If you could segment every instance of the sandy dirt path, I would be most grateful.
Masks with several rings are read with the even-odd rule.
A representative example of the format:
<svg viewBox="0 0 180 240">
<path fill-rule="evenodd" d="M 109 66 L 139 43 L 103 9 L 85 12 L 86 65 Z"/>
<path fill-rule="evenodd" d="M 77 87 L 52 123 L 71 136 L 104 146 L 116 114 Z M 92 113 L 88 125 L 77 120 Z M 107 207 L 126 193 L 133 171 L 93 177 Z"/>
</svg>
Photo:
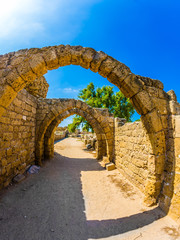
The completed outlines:
<svg viewBox="0 0 180 240">
<path fill-rule="evenodd" d="M 8 189 L 2 192 L 0 198 L 0 240 L 89 240 L 96 239 L 119 240 L 174 240 L 180 239 L 178 236 L 178 227 L 175 222 L 163 214 L 159 207 L 149 208 L 144 207 L 142 203 L 143 195 L 127 181 L 123 177 L 117 169 L 110 172 L 106 171 L 97 161 L 92 154 L 86 151 L 83 142 L 73 138 L 69 138 L 55 143 L 55 155 L 53 159 L 45 164 L 41 169 L 39 174 L 32 175 L 18 185 L 12 186 Z"/>
</svg>

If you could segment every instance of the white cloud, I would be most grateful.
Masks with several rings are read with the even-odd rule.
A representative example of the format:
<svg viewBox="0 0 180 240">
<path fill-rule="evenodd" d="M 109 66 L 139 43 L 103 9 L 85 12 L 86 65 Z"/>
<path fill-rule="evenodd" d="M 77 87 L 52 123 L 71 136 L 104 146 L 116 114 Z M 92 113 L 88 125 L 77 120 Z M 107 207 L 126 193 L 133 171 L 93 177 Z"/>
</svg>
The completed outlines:
<svg viewBox="0 0 180 240">
<path fill-rule="evenodd" d="M 69 93 L 75 93 L 79 92 L 79 90 L 71 88 L 66 88 L 62 89 L 64 92 Z"/>
<path fill-rule="evenodd" d="M 0 34 L 1 38 L 5 38 L 17 35 L 18 33 L 27 34 L 29 30 L 31 33 L 33 29 L 35 32 L 43 29 L 43 27 L 42 23 L 38 18 L 39 13 L 43 10 L 41 6 L 42 2 L 41 0 L 40 1 L 32 0 L 6 0 L 1 3 L 0 18 Z"/>
<path fill-rule="evenodd" d="M 53 37 L 46 31 L 55 31 L 56 35 L 57 32 L 63 36 L 61 37 L 69 38 L 71 34 L 75 34 L 74 31 L 78 32 L 78 28 L 80 27 L 81 23 L 88 15 L 88 9 L 94 4 L 101 0 L 50 0 L 4 0 L 0 2 L 0 40 L 12 39 L 14 40 L 18 38 L 22 41 L 23 38 L 27 39 L 31 39 L 34 37 L 38 38 L 41 37 L 41 34 L 48 35 L 47 37 L 49 38 Z"/>
<path fill-rule="evenodd" d="M 50 84 L 50 87 L 48 91 L 47 98 L 51 98 L 53 96 L 55 98 L 73 98 L 77 99 L 78 94 L 80 90 L 78 89 L 72 88 L 74 87 L 62 88 L 57 88 L 52 85 L 52 87 Z"/>
</svg>

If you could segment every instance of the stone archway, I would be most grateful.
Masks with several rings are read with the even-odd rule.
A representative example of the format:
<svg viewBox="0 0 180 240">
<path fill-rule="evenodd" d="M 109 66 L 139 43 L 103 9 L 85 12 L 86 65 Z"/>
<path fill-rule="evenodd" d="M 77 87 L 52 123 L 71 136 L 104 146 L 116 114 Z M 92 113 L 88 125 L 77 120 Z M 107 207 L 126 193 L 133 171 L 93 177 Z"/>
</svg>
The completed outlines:
<svg viewBox="0 0 180 240">
<path fill-rule="evenodd" d="M 58 45 L 60 46 L 48 47 L 40 49 L 26 49 L 4 55 L 0 57 L 0 79 L 1 83 L 0 98 L 0 116 L 4 112 L 20 90 L 24 88 L 27 84 L 44 75 L 47 71 L 72 64 L 75 65 L 79 65 L 86 69 L 90 68 L 93 72 L 97 72 L 102 76 L 108 79 L 112 83 L 116 85 L 122 91 L 126 97 L 130 99 L 134 107 L 141 116 L 142 121 L 149 135 L 152 145 L 153 150 L 151 158 L 149 159 L 148 178 L 146 184 L 146 197 L 145 201 L 149 204 L 155 203 L 160 192 L 162 181 L 162 175 L 164 168 L 164 163 L 166 152 L 165 136 L 167 133 L 168 124 L 167 119 L 169 112 L 169 97 L 163 90 L 163 85 L 160 81 L 135 75 L 130 70 L 127 66 L 102 52 L 98 52 L 91 48 L 84 48 L 80 46 Z"/>
<path fill-rule="evenodd" d="M 56 128 L 60 123 L 62 121 L 68 117 L 74 114 L 76 114 L 83 117 L 91 124 L 96 135 L 97 140 L 96 157 L 98 159 L 102 159 L 103 156 L 106 156 L 107 153 L 106 140 L 105 134 L 99 123 L 91 116 L 90 116 L 80 109 L 75 108 L 64 112 L 61 114 L 55 119 L 54 119 L 48 127 L 44 136 L 44 157 L 47 158 L 52 158 L 54 155 L 54 133 Z"/>
<path fill-rule="evenodd" d="M 62 119 L 74 114 L 77 114 L 84 117 L 92 126 L 97 136 L 98 144 L 98 160 L 107 154 L 108 160 L 112 161 L 113 157 L 113 150 L 114 136 L 113 132 L 114 122 L 114 118 L 109 114 L 108 109 L 99 109 L 93 108 L 89 106 L 85 103 L 79 100 L 69 99 L 38 99 L 37 117 L 38 119 L 36 127 L 36 160 L 40 163 L 43 158 L 44 148 L 44 141 L 45 139 L 45 144 L 48 149 L 46 151 L 47 155 L 51 156 L 53 153 L 53 147 L 54 143 L 53 138 L 53 133 L 56 127 Z"/>
</svg>

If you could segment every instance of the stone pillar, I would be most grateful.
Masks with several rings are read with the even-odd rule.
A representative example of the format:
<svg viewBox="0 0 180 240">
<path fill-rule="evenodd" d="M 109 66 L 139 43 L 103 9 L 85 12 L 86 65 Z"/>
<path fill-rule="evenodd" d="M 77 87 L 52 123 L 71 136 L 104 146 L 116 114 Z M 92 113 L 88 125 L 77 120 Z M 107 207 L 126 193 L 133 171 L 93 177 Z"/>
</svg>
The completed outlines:
<svg viewBox="0 0 180 240">
<path fill-rule="evenodd" d="M 170 207 L 169 214 L 171 217 L 180 223 L 180 183 L 180 115 L 176 115 L 175 117 L 174 115 L 174 149 L 175 161 L 173 165 L 173 170 L 172 174 L 174 174 L 174 176 L 173 180 L 174 180 L 172 188 L 173 192 L 173 194 Z M 167 188 L 168 187 L 164 186 L 165 187 Z M 168 185 L 170 185 L 169 183 Z"/>
</svg>

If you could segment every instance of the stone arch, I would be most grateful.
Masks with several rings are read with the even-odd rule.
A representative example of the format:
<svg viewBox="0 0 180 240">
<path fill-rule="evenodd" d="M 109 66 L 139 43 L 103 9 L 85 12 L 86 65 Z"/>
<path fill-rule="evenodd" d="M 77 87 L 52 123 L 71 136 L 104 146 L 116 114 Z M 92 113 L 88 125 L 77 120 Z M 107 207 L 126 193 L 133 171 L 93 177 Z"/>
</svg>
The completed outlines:
<svg viewBox="0 0 180 240">
<path fill-rule="evenodd" d="M 62 113 L 51 122 L 46 131 L 44 137 L 44 154 L 45 158 L 52 158 L 54 154 L 54 132 L 56 128 L 60 123 L 61 121 L 74 114 L 80 115 L 81 116 L 85 118 L 92 126 L 96 135 L 97 139 L 97 147 L 96 158 L 98 159 L 102 159 L 102 157 L 106 155 L 107 150 L 106 149 L 106 139 L 105 134 L 102 128 L 97 120 L 96 120 L 91 116 L 90 116 L 80 109 L 76 108 L 73 108 Z"/>
<path fill-rule="evenodd" d="M 167 94 L 163 90 L 163 84 L 159 81 L 133 74 L 127 66 L 104 53 L 105 52 L 98 52 L 91 48 L 86 48 L 79 46 L 60 45 L 58 46 L 50 47 L 26 49 L 4 55 L 0 57 L 0 79 L 1 83 L 0 98 L 0 116 L 16 96 L 18 91 L 24 88 L 27 84 L 44 75 L 47 71 L 72 64 L 75 65 L 79 65 L 84 68 L 98 73 L 102 76 L 108 79 L 111 83 L 115 84 L 132 103 L 135 108 L 140 115 L 151 141 L 153 150 L 152 155 L 149 161 L 149 169 L 148 178 L 146 184 L 146 196 L 145 200 L 149 205 L 155 203 L 159 195 L 161 187 L 164 167 L 164 162 L 166 154 L 166 147 L 165 138 L 168 126 L 167 117 L 169 113 L 169 99 Z"/>
<path fill-rule="evenodd" d="M 102 158 L 107 152 L 107 156 L 111 161 L 113 158 L 113 143 L 114 139 L 113 130 L 113 123 L 114 125 L 113 119 L 110 115 L 107 109 L 99 109 L 93 108 L 89 106 L 85 103 L 79 100 L 69 99 L 39 99 L 39 104 L 37 111 L 37 117 L 38 119 L 36 127 L 36 159 L 40 165 L 43 157 L 44 149 L 44 135 L 48 139 L 50 147 L 49 148 L 53 149 L 52 145 L 53 143 L 53 131 L 58 123 L 63 117 L 67 117 L 73 114 L 77 114 L 82 116 L 87 119 L 87 120 L 91 125 L 95 131 L 98 139 L 98 144 L 99 148 L 98 153 L 98 159 Z"/>
</svg>

